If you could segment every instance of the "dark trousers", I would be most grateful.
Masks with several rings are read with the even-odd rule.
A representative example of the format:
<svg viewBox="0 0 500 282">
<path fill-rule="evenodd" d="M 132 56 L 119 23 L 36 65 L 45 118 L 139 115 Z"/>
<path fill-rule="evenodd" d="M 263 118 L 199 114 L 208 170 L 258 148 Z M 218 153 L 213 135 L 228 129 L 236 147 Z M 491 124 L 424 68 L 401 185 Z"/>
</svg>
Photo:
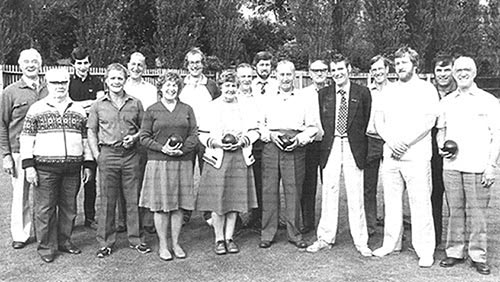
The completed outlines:
<svg viewBox="0 0 500 282">
<path fill-rule="evenodd" d="M 432 211 L 434 223 L 435 233 L 436 247 L 441 244 L 442 238 L 442 220 L 443 198 L 443 194 L 445 189 L 443 179 L 443 162 L 442 158 L 438 155 L 433 155 L 431 160 L 432 182 L 432 192 L 431 197 Z"/>
<path fill-rule="evenodd" d="M 255 161 L 252 167 L 254 175 L 254 179 L 257 197 L 258 207 L 253 209 L 251 213 L 250 222 L 248 223 L 252 224 L 256 222 L 260 222 L 262 215 L 262 191 L 263 187 L 262 180 L 262 153 L 264 145 L 263 141 L 257 140 L 253 145 L 252 151 L 252 155 L 254 156 Z M 259 228 L 262 226 L 256 226 Z"/>
<path fill-rule="evenodd" d="M 283 185 L 283 190 L 285 201 L 285 218 L 287 229 L 288 240 L 296 242 L 303 238 L 298 228 L 300 223 L 301 208 L 300 203 L 301 193 L 305 172 L 305 148 L 300 147 L 291 152 L 282 151 L 272 142 L 264 145 L 262 156 L 262 176 L 263 182 L 262 199 L 263 203 L 262 208 L 262 225 L 261 240 L 266 241 L 272 241 L 278 229 L 280 204 L 280 199 L 279 184 L 281 178 Z"/>
<path fill-rule="evenodd" d="M 84 207 L 85 221 L 94 221 L 96 212 L 95 210 L 96 194 L 96 171 L 97 169 L 95 165 L 91 170 L 92 170 L 92 175 L 90 179 L 83 185 L 84 191 L 84 204 L 83 202 Z"/>
<path fill-rule="evenodd" d="M 320 142 L 316 142 L 306 145 L 305 168 L 305 173 L 304 182 L 302 186 L 301 209 L 302 207 L 302 222 L 304 228 L 309 228 L 314 229 L 315 225 L 315 208 L 317 184 L 318 171 L 320 155 Z"/>
<path fill-rule="evenodd" d="M 140 164 L 139 156 L 134 149 L 128 150 L 122 148 L 102 147 L 98 160 L 98 165 L 100 177 L 101 201 L 101 217 L 98 223 L 97 239 L 101 247 L 112 247 L 116 241 L 115 214 L 117 201 L 121 192 L 125 201 L 126 213 L 126 221 L 128 238 L 130 245 L 136 245 L 144 241 L 143 231 L 140 220 L 138 204 L 140 188 Z"/>
<path fill-rule="evenodd" d="M 380 163 L 382 159 L 384 141 L 380 139 L 375 138 L 368 136 L 368 144 L 367 161 L 366 165 L 364 169 L 364 205 L 367 224 L 368 234 L 374 234 L 377 222 L 377 195 L 378 177 L 379 173 Z"/>
<path fill-rule="evenodd" d="M 56 172 L 38 170 L 39 185 L 33 189 L 34 195 L 36 234 L 38 242 L 38 253 L 43 256 L 44 255 L 54 254 L 58 246 L 66 246 L 69 244 L 76 216 L 76 198 L 80 183 L 80 171 L 68 171 L 64 170 Z"/>
</svg>

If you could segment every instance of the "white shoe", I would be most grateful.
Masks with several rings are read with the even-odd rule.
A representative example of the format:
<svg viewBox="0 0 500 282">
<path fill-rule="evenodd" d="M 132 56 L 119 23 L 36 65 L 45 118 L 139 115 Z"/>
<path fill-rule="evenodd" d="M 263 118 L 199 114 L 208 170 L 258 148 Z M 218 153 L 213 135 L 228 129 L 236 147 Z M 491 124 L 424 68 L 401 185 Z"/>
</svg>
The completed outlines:
<svg viewBox="0 0 500 282">
<path fill-rule="evenodd" d="M 210 218 L 206 220 L 206 223 L 211 227 L 213 227 L 213 218 Z"/>
<path fill-rule="evenodd" d="M 377 249 L 372 252 L 372 255 L 378 257 L 383 257 L 393 252 L 391 251 L 393 250 L 390 250 L 386 249 L 382 247 L 378 249 Z"/>
<path fill-rule="evenodd" d="M 424 257 L 420 258 L 418 263 L 419 267 L 424 268 L 428 268 L 432 267 L 432 266 L 434 262 L 434 258 L 432 256 L 430 257 Z"/>
<path fill-rule="evenodd" d="M 310 253 L 315 253 L 321 250 L 326 248 L 330 249 L 332 248 L 332 244 L 330 244 L 323 240 L 318 240 L 313 243 L 313 244 L 306 248 L 306 251 Z"/>
<path fill-rule="evenodd" d="M 371 257 L 373 254 L 371 250 L 367 247 L 362 247 L 357 249 L 360 254 L 365 257 Z"/>
</svg>

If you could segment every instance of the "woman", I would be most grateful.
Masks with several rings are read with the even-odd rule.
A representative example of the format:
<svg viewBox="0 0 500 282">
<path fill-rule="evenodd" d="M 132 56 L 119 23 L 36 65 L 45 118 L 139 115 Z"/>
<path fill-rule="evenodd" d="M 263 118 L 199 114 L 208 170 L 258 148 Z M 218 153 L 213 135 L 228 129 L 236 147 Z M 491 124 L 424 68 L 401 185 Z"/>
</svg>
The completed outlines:
<svg viewBox="0 0 500 282">
<path fill-rule="evenodd" d="M 257 207 L 257 202 L 253 174 L 251 167 L 254 161 L 252 154 L 252 145 L 260 136 L 257 130 L 257 120 L 254 113 L 245 105 L 239 102 L 236 95 L 237 91 L 236 75 L 232 72 L 224 72 L 221 76 L 219 83 L 221 88 L 222 96 L 211 102 L 208 107 L 208 111 L 203 116 L 203 123 L 200 129 L 200 141 L 207 147 L 203 159 L 207 163 L 200 180 L 200 187 L 197 199 L 196 209 L 203 211 L 212 211 L 212 219 L 215 235 L 215 254 L 239 253 L 239 248 L 233 240 L 233 235 L 237 216 L 239 212 L 246 212 L 251 209 Z"/>
<path fill-rule="evenodd" d="M 159 240 L 159 255 L 162 260 L 172 260 L 172 255 L 168 248 L 167 237 L 169 221 L 171 225 L 172 249 L 174 256 L 181 259 L 185 258 L 186 254 L 179 244 L 178 240 L 182 224 L 183 210 L 190 210 L 194 209 L 195 195 L 193 188 L 193 171 L 192 160 L 194 149 L 198 141 L 196 120 L 192 108 L 188 105 L 179 101 L 178 96 L 181 86 L 181 79 L 176 73 L 170 72 L 160 77 L 158 87 L 161 99 L 146 110 L 141 127 L 140 141 L 148 150 L 148 161 L 146 165 L 142 191 L 140 197 L 139 206 L 149 208 L 154 214 L 154 222 Z"/>
</svg>

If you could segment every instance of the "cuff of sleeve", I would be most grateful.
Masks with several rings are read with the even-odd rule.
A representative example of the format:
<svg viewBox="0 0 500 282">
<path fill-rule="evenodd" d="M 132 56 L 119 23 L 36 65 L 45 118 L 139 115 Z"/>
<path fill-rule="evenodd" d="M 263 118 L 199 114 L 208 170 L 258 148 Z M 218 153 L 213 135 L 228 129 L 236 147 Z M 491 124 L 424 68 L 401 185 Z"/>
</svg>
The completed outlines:
<svg viewBox="0 0 500 282">
<path fill-rule="evenodd" d="M 22 168 L 24 169 L 30 167 L 35 167 L 35 160 L 34 158 L 30 158 L 28 159 L 23 159 L 22 162 Z"/>
<path fill-rule="evenodd" d="M 83 163 L 83 167 L 85 168 L 89 168 L 93 170 L 95 170 L 97 166 L 97 163 L 94 161 L 84 161 Z"/>
</svg>

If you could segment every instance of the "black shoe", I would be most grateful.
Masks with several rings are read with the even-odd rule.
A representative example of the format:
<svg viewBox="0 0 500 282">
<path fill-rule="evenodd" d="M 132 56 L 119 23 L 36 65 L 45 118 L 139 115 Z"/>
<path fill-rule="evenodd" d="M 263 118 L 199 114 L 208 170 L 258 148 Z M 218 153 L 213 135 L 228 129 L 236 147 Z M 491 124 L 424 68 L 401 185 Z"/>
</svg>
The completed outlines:
<svg viewBox="0 0 500 282">
<path fill-rule="evenodd" d="M 223 255 L 227 253 L 225 242 L 224 240 L 219 240 L 221 241 L 217 241 L 214 248 L 214 252 L 218 255 Z"/>
<path fill-rule="evenodd" d="M 21 249 L 25 247 L 26 245 L 26 243 L 24 242 L 17 241 L 13 241 L 12 243 L 12 247 L 15 249 Z"/>
<path fill-rule="evenodd" d="M 272 243 L 271 241 L 263 240 L 259 243 L 259 247 L 262 248 L 267 248 L 271 247 Z"/>
<path fill-rule="evenodd" d="M 54 261 L 55 255 L 53 254 L 50 254 L 46 255 L 41 255 L 42 262 L 43 260 L 46 263 L 50 263 Z"/>
<path fill-rule="evenodd" d="M 310 226 L 306 226 L 302 228 L 301 227 L 300 233 L 302 234 L 306 234 L 314 230 L 314 228 Z"/>
<path fill-rule="evenodd" d="M 488 263 L 481 262 L 477 262 L 471 261 L 472 268 L 473 267 L 474 267 L 478 273 L 485 275 L 489 275 L 490 273 L 490 267 L 486 264 Z"/>
<path fill-rule="evenodd" d="M 86 227 L 90 228 L 94 230 L 97 230 L 98 226 L 97 222 L 94 220 L 85 220 L 84 225 Z"/>
<path fill-rule="evenodd" d="M 69 245 L 63 246 L 59 246 L 58 249 L 59 251 L 71 254 L 80 254 L 81 252 L 81 250 L 77 247 L 71 243 L 67 244 Z"/>
<path fill-rule="evenodd" d="M 127 227 L 124 225 L 118 225 L 116 228 L 116 232 L 121 233 L 127 231 Z"/>
<path fill-rule="evenodd" d="M 457 264 L 462 263 L 465 261 L 462 259 L 450 257 L 447 257 L 440 261 L 439 265 L 442 267 L 452 267 Z"/>
<path fill-rule="evenodd" d="M 153 226 L 144 226 L 144 230 L 149 233 L 151 234 L 155 234 L 156 232 L 156 228 Z"/>
<path fill-rule="evenodd" d="M 99 249 L 96 254 L 98 258 L 103 258 L 108 256 L 111 255 L 111 248 L 107 247 L 103 247 Z"/>
<path fill-rule="evenodd" d="M 377 220 L 377 225 L 380 226 L 384 226 L 384 218 L 382 217 L 377 217 L 377 218 L 376 222 Z"/>
<path fill-rule="evenodd" d="M 227 240 L 226 241 L 226 248 L 228 253 L 234 254 L 239 252 L 239 248 L 233 240 L 234 239 L 229 239 Z"/>
<path fill-rule="evenodd" d="M 145 243 L 141 243 L 137 245 L 129 245 L 130 248 L 135 249 L 139 252 L 139 253 L 144 254 L 151 252 L 151 248 Z"/>
<path fill-rule="evenodd" d="M 300 249 L 304 249 L 308 247 L 308 245 L 305 241 L 301 240 L 297 241 L 289 241 L 290 243 L 294 245 L 298 248 Z"/>
</svg>

